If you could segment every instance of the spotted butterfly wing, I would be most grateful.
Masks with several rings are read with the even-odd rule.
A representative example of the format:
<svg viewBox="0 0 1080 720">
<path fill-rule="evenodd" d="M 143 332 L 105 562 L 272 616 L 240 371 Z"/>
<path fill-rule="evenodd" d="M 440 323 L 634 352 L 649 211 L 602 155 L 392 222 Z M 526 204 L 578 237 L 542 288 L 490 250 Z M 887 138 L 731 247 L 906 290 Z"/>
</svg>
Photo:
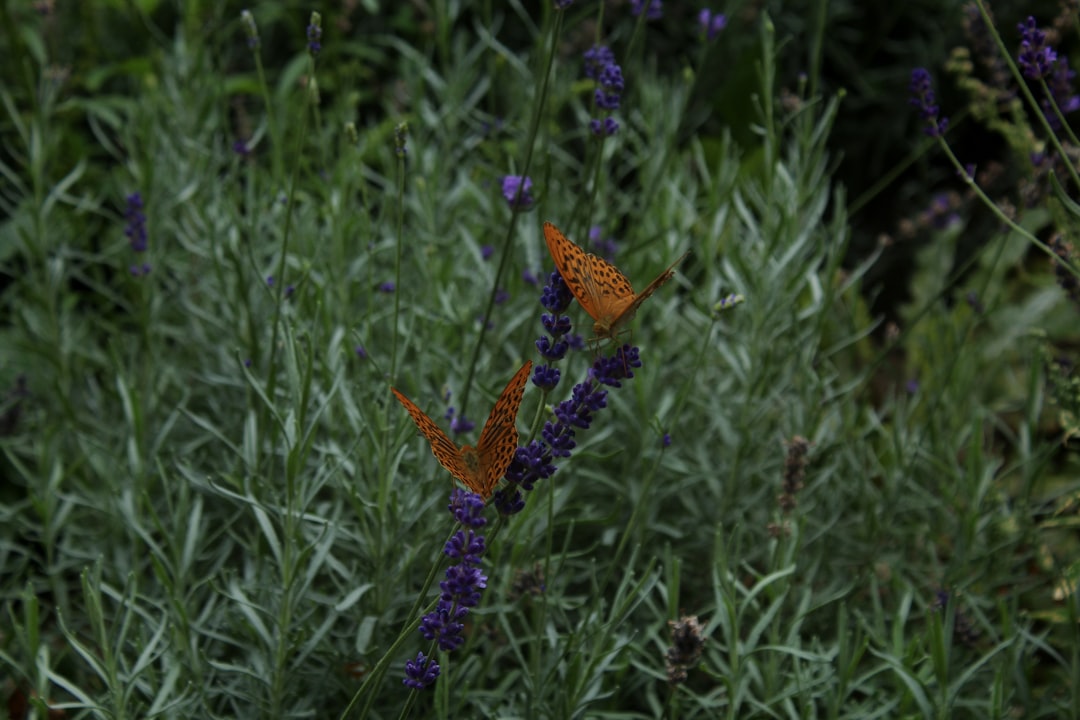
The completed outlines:
<svg viewBox="0 0 1080 720">
<path fill-rule="evenodd" d="M 393 387 L 392 392 L 406 409 L 423 435 L 429 440 L 433 454 L 442 466 L 471 490 L 487 499 L 500 479 L 504 475 L 518 444 L 516 418 L 532 365 L 528 360 L 505 387 L 486 421 L 476 448 L 466 445 L 460 448 L 447 436 L 437 424 L 405 396 Z"/>
<path fill-rule="evenodd" d="M 516 420 L 532 365 L 532 361 L 527 361 L 517 372 L 504 389 L 489 415 L 478 441 L 476 450 L 479 457 L 481 474 L 484 479 L 484 485 L 480 494 L 486 498 L 491 494 L 495 486 L 504 475 L 516 452 L 519 441 Z"/>
<path fill-rule="evenodd" d="M 613 338 L 623 326 L 631 320 L 642 303 L 674 275 L 674 267 L 682 261 L 688 253 L 684 254 L 648 285 L 642 293 L 636 294 L 627 278 L 613 265 L 602 258 L 586 252 L 566 237 L 560 230 L 550 223 L 545 222 L 543 226 L 546 244 L 560 274 L 573 295 L 594 320 L 594 333 L 599 338 Z"/>
<path fill-rule="evenodd" d="M 409 413 L 419 430 L 428 440 L 431 446 L 432 452 L 441 465 L 455 477 L 467 485 L 471 487 L 471 477 L 468 468 L 465 464 L 458 447 L 442 430 L 438 425 L 410 400 L 395 388 L 391 388 L 392 392 Z"/>
</svg>

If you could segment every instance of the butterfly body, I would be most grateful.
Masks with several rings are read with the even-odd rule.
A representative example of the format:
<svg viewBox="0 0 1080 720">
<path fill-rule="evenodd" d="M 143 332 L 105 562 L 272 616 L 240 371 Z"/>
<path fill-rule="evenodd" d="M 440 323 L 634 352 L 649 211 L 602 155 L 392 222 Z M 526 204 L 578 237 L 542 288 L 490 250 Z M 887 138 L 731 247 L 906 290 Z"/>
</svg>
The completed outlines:
<svg viewBox="0 0 1080 720">
<path fill-rule="evenodd" d="M 614 338 L 634 317 L 640 305 L 660 287 L 674 276 L 674 269 L 689 253 L 685 253 L 656 278 L 640 293 L 635 293 L 629 280 L 613 265 L 602 258 L 586 252 L 570 240 L 551 223 L 544 223 L 543 229 L 547 246 L 559 272 L 570 291 L 594 321 L 594 333 L 597 338 Z"/>
<path fill-rule="evenodd" d="M 532 365 L 528 360 L 517 372 L 505 387 L 487 419 L 476 447 L 466 445 L 459 448 L 437 424 L 397 389 L 391 388 L 392 392 L 409 413 L 417 427 L 430 443 L 433 454 L 443 467 L 473 492 L 489 498 L 514 457 L 519 439 L 516 424 L 516 418 Z"/>
</svg>

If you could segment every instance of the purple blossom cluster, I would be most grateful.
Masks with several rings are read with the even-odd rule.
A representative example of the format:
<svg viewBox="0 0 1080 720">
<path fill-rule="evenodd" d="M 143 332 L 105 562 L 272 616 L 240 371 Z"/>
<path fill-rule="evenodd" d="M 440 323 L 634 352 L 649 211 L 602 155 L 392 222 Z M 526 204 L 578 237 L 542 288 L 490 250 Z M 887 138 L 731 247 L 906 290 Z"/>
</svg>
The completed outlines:
<svg viewBox="0 0 1080 720">
<path fill-rule="evenodd" d="M 468 433 L 472 431 L 475 427 L 475 423 L 467 419 L 465 415 L 457 415 L 455 407 L 449 406 L 444 416 L 450 423 L 451 432 L 457 435 Z"/>
<path fill-rule="evenodd" d="M 924 132 L 931 137 L 942 137 L 948 126 L 948 119 L 939 115 L 939 108 L 936 103 L 929 72 L 923 68 L 915 68 L 911 74 L 911 80 L 909 88 L 911 93 L 910 104 L 919 108 L 920 116 L 925 123 Z"/>
<path fill-rule="evenodd" d="M 640 15 L 645 10 L 647 20 L 659 20 L 662 16 L 662 4 L 661 0 L 632 0 L 631 5 L 631 12 L 635 17 Z"/>
<path fill-rule="evenodd" d="M 485 503 L 481 496 L 456 487 L 451 494 L 448 509 L 461 527 L 444 545 L 444 553 L 455 563 L 446 569 L 445 580 L 440 583 L 441 594 L 435 609 L 422 618 L 419 630 L 425 639 L 436 642 L 440 650 L 448 652 L 457 649 L 465 641 L 461 634 L 464 627 L 462 621 L 471 608 L 478 605 L 487 581 L 479 566 L 486 547 L 485 538 L 477 532 L 487 521 L 483 514 Z M 419 652 L 415 659 L 406 663 L 405 685 L 418 689 L 428 686 L 439 676 L 439 666 Z"/>
<path fill-rule="evenodd" d="M 502 195 L 511 208 L 524 209 L 531 207 L 534 201 L 531 191 L 533 184 L 532 179 L 526 176 L 508 175 L 503 177 L 502 184 Z"/>
<path fill-rule="evenodd" d="M 590 119 L 590 129 L 594 135 L 604 137 L 613 135 L 619 130 L 619 124 L 610 114 L 620 108 L 621 98 L 625 85 L 621 68 L 615 61 L 613 52 L 607 46 L 595 46 L 584 53 L 584 73 L 586 77 L 595 81 L 597 86 L 594 92 L 594 105 L 604 113 L 602 117 Z"/>
<path fill-rule="evenodd" d="M 1046 94 L 1039 103 L 1052 130 L 1061 130 L 1061 122 L 1058 116 L 1073 112 L 1080 108 L 1080 96 L 1074 95 L 1072 83 L 1076 73 L 1069 66 L 1067 57 L 1059 55 L 1049 43 L 1047 33 L 1038 28 L 1034 17 L 1029 17 L 1017 26 L 1021 36 L 1020 48 L 1017 54 L 1017 62 L 1024 76 L 1032 80 L 1045 80 Z"/>
<path fill-rule="evenodd" d="M 725 28 L 727 23 L 726 16 L 722 13 L 713 13 L 710 9 L 704 8 L 699 12 L 698 21 L 701 32 L 705 39 L 710 42 L 716 39 L 721 31 Z"/>
<path fill-rule="evenodd" d="M 551 477 L 556 470 L 553 459 L 569 457 L 576 446 L 575 432 L 590 428 L 595 413 L 606 407 L 607 387 L 621 387 L 621 380 L 633 377 L 632 368 L 641 368 L 638 348 L 623 344 L 611 357 L 597 356 L 586 379 L 574 387 L 570 398 L 557 404 L 554 410 L 555 421 L 545 422 L 540 439 L 518 448 L 505 476 L 510 485 L 493 493 L 493 503 L 502 515 L 516 514 L 524 508 L 523 492 L 531 491 L 537 481 Z M 480 495 L 456 488 L 451 493 L 449 510 L 461 527 L 444 546 L 444 553 L 455 563 L 447 569 L 436 608 L 421 619 L 420 631 L 424 638 L 437 644 L 439 649 L 449 653 L 462 645 L 463 618 L 479 603 L 488 578 L 480 571 L 481 558 L 486 550 L 485 538 L 477 531 L 487 523 L 482 514 L 486 503 Z M 564 314 L 574 298 L 558 272 L 552 272 L 541 292 L 541 302 L 545 310 L 541 318 L 546 334 L 536 342 L 537 349 L 547 362 L 534 370 L 532 383 L 548 391 L 558 384 L 561 372 L 551 364 L 563 358 L 575 342 L 570 334 L 572 328 L 570 318 Z M 440 666 L 420 651 L 415 658 L 406 662 L 404 684 L 415 689 L 422 689 L 431 685 L 439 676 Z M 455 422 L 465 422 L 463 418 L 455 418 L 452 407 L 447 416 L 455 433 L 460 431 Z"/>
<path fill-rule="evenodd" d="M 1049 75 L 1057 57 L 1056 51 L 1048 45 L 1046 33 L 1038 28 L 1034 17 L 1029 16 L 1026 21 L 1018 24 L 1018 29 L 1021 34 L 1021 45 L 1017 58 L 1019 66 L 1025 76 L 1031 79 L 1045 78 Z"/>
<path fill-rule="evenodd" d="M 556 470 L 554 458 L 568 458 L 576 446 L 575 431 L 589 429 L 595 412 L 606 407 L 607 387 L 621 387 L 621 380 L 633 377 L 632 368 L 641 368 L 638 348 L 624 345 L 611 356 L 598 356 L 589 371 L 586 379 L 573 388 L 570 399 L 558 403 L 554 409 L 555 420 L 546 422 L 541 433 L 541 440 L 534 440 L 524 447 L 519 447 L 505 475 L 510 485 L 494 494 L 494 503 L 501 514 L 512 515 L 524 508 L 523 492 L 531 491 L 538 481 L 551 477 Z M 552 272 L 541 294 L 541 303 L 547 312 L 542 314 L 541 321 L 547 334 L 540 337 L 536 343 L 537 350 L 547 362 L 536 367 L 533 373 L 533 384 L 546 391 L 554 389 L 560 381 L 560 371 L 552 365 L 563 357 L 575 345 L 570 318 L 563 314 L 573 299 L 559 272 Z"/>
<path fill-rule="evenodd" d="M 145 253 L 148 249 L 148 234 L 146 224 L 147 218 L 143 212 L 144 204 L 140 192 L 133 192 L 126 197 L 125 217 L 126 223 L 124 234 L 128 239 L 131 250 L 138 254 Z M 136 277 L 145 276 L 150 272 L 151 266 L 148 262 L 133 264 L 130 268 L 131 274 Z"/>
</svg>

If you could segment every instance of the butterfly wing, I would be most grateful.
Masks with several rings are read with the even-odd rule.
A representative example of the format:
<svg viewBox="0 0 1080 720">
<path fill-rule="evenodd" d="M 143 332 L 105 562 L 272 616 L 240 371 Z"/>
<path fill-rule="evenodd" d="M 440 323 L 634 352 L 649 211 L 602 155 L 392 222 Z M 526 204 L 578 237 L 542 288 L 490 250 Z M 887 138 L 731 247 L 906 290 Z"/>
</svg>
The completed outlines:
<svg viewBox="0 0 1080 720">
<path fill-rule="evenodd" d="M 463 460 L 461 452 L 454 442 L 445 434 L 439 426 L 410 400 L 395 388 L 391 388 L 392 392 L 409 413 L 419 430 L 429 441 L 433 454 L 442 466 L 456 478 L 471 488 L 474 483 L 473 476 L 468 467 Z"/>
<path fill-rule="evenodd" d="M 665 283 L 674 276 L 674 268 L 678 265 L 689 255 L 689 250 L 675 261 L 646 287 L 642 292 L 634 297 L 618 311 L 608 329 L 612 337 L 619 329 L 633 318 L 641 304 Z"/>
<path fill-rule="evenodd" d="M 569 239 L 551 223 L 545 222 L 543 226 L 546 244 L 560 274 L 573 295 L 595 321 L 614 316 L 635 298 L 633 289 L 627 278 L 615 267 L 600 257 L 587 253 Z"/>
<path fill-rule="evenodd" d="M 532 361 L 527 361 L 517 372 L 507 384 L 491 411 L 480 436 L 477 446 L 480 464 L 482 488 L 481 494 L 486 498 L 490 496 L 495 486 L 505 473 L 514 456 L 519 440 L 519 436 L 516 425 L 516 419 L 523 397 L 523 393 L 531 371 Z"/>
</svg>

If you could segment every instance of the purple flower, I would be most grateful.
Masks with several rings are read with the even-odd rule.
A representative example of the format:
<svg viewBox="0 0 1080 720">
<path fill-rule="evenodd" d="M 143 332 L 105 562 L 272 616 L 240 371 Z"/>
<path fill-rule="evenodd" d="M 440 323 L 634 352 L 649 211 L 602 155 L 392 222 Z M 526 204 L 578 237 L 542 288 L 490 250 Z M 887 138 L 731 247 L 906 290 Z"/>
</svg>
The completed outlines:
<svg viewBox="0 0 1080 720">
<path fill-rule="evenodd" d="M 361 345 L 357 345 L 354 349 L 355 353 L 359 359 L 366 359 L 369 357 L 368 353 L 365 348 Z"/>
<path fill-rule="evenodd" d="M 471 422 L 463 415 L 458 416 L 454 407 L 450 406 L 444 416 L 450 423 L 451 432 L 455 434 L 463 434 L 472 431 L 475 427 L 475 423 Z"/>
<path fill-rule="evenodd" d="M 125 218 L 127 222 L 125 229 L 125 234 L 133 251 L 137 253 L 145 252 L 148 248 L 148 235 L 146 227 L 146 217 L 142 211 L 144 207 L 140 192 L 135 192 L 126 196 L 126 203 Z"/>
<path fill-rule="evenodd" d="M 535 286 L 539 283 L 539 279 L 536 274 L 531 271 L 531 270 L 527 268 L 522 271 L 522 278 L 524 282 L 530 285 Z"/>
<path fill-rule="evenodd" d="M 665 449 L 670 446 L 672 441 L 671 437 L 669 433 L 664 433 L 662 440 L 662 445 Z"/>
<path fill-rule="evenodd" d="M 496 305 L 500 305 L 506 303 L 510 298 L 510 293 L 503 288 L 497 289 L 494 297 L 494 301 Z"/>
<path fill-rule="evenodd" d="M 713 41 L 726 26 L 726 16 L 721 13 L 713 14 L 711 10 L 707 9 L 703 9 L 699 12 L 698 21 L 702 33 L 707 41 Z"/>
<path fill-rule="evenodd" d="M 623 345 L 611 357 L 597 356 L 586 379 L 573 388 L 570 399 L 558 403 L 554 410 L 555 420 L 546 422 L 541 432 L 542 440 L 534 440 L 527 446 L 518 448 L 505 474 L 507 485 L 493 493 L 493 503 L 502 515 L 512 515 L 524 508 L 523 492 L 532 491 L 536 482 L 550 477 L 556 471 L 553 459 L 569 457 L 576 446 L 575 432 L 589 428 L 596 412 L 606 407 L 607 387 L 621 387 L 621 380 L 633 377 L 632 368 L 641 368 L 637 347 Z M 583 345 L 580 338 L 570 335 L 571 325 L 569 317 L 562 315 L 573 298 L 559 272 L 551 272 L 541 294 L 541 303 L 547 312 L 542 314 L 541 321 L 547 333 L 536 341 L 537 350 L 549 361 L 534 368 L 532 382 L 547 393 L 558 385 L 561 374 L 551 363 L 562 358 L 571 344 Z"/>
<path fill-rule="evenodd" d="M 524 209 L 529 207 L 533 204 L 534 200 L 531 194 L 531 189 L 533 184 L 531 178 L 512 175 L 508 175 L 503 177 L 502 186 L 502 195 L 512 208 Z"/>
<path fill-rule="evenodd" d="M 1048 75 L 1057 57 L 1056 51 L 1047 45 L 1045 32 L 1038 29 L 1034 17 L 1029 16 L 1025 22 L 1018 24 L 1018 28 L 1021 34 L 1021 46 L 1017 57 L 1018 63 L 1025 76 L 1031 79 L 1039 79 Z"/>
<path fill-rule="evenodd" d="M 246 141 L 238 139 L 233 142 L 232 149 L 234 153 L 242 157 L 247 157 L 251 155 L 251 150 Z"/>
<path fill-rule="evenodd" d="M 647 2 L 647 7 L 646 18 L 649 20 L 656 20 L 662 18 L 662 4 L 661 0 L 632 0 L 631 5 L 631 13 L 635 16 L 639 16 L 646 7 Z"/>
<path fill-rule="evenodd" d="M 621 94 L 625 86 L 620 66 L 612 62 L 601 70 L 598 80 L 600 87 L 596 90 L 595 97 L 597 106 L 606 110 L 615 110 L 619 109 Z"/>
<path fill-rule="evenodd" d="M 548 278 L 548 283 L 542 288 L 541 297 L 541 303 L 544 308 L 554 313 L 560 313 L 565 311 L 573 300 L 573 296 L 560 275 L 556 272 L 552 272 Z"/>
<path fill-rule="evenodd" d="M 605 117 L 591 119 L 589 124 L 591 132 L 597 136 L 612 136 L 618 131 L 619 123 L 609 116 L 612 111 L 619 109 L 625 84 L 620 66 L 615 62 L 613 53 L 606 46 L 595 46 L 584 54 L 585 65 L 584 70 L 586 77 L 595 80 L 597 85 L 594 91 L 594 102 L 597 108 L 605 112 Z"/>
<path fill-rule="evenodd" d="M 493 255 L 495 250 L 493 246 L 489 245 L 483 245 L 481 248 L 481 255 L 482 259 L 486 261 L 490 259 Z"/>
<path fill-rule="evenodd" d="M 322 35 L 321 16 L 318 12 L 312 12 L 306 31 L 309 55 L 316 58 L 321 50 L 321 39 Z"/>
<path fill-rule="evenodd" d="M 433 683 L 440 674 L 440 666 L 432 659 L 426 658 L 423 652 L 419 652 L 414 660 L 406 661 L 404 684 L 415 689 L 424 689 Z"/>
<path fill-rule="evenodd" d="M 477 529 L 486 525 L 488 520 L 482 514 L 485 507 L 485 503 L 482 497 L 474 493 L 461 492 L 452 494 L 449 509 L 456 521 L 469 528 Z"/>
<path fill-rule="evenodd" d="M 931 137 L 939 137 L 943 135 L 948 126 L 948 118 L 939 117 L 939 109 L 935 102 L 935 98 L 931 83 L 930 73 L 925 68 L 915 68 L 911 74 L 911 80 L 909 88 L 911 93 L 910 104 L 920 109 L 920 116 L 925 122 L 924 131 Z"/>
<path fill-rule="evenodd" d="M 559 382 L 561 375 L 559 369 L 546 365 L 538 365 L 534 368 L 532 381 L 534 385 L 545 391 L 553 389 Z"/>
<path fill-rule="evenodd" d="M 602 123 L 599 119 L 590 119 L 590 130 L 594 136 L 603 137 L 611 136 L 617 133 L 620 126 L 616 120 L 610 116 L 605 118 Z"/>
<path fill-rule="evenodd" d="M 563 10 L 570 6 L 573 2 L 573 0 L 554 0 L 554 6 L 556 10 Z"/>
<path fill-rule="evenodd" d="M 550 372 L 552 362 L 560 360 L 566 355 L 569 345 L 564 337 L 573 328 L 569 317 L 562 314 L 569 306 L 573 297 L 558 272 L 552 272 L 548 277 L 548 282 L 541 290 L 541 305 L 551 312 L 541 314 L 541 322 L 547 334 L 540 337 L 536 342 L 536 347 L 541 356 L 548 361 L 544 366 L 538 366 L 534 372 L 533 383 L 543 389 L 551 390 L 558 383 L 559 377 L 558 372 Z M 541 371 L 541 367 L 548 368 Z"/>
<path fill-rule="evenodd" d="M 386 294 L 390 294 L 394 292 L 396 288 L 395 282 L 391 281 L 385 281 L 378 286 L 378 291 Z"/>
<path fill-rule="evenodd" d="M 609 65 L 615 63 L 615 56 L 608 46 L 594 46 L 584 53 L 583 57 L 585 61 L 584 72 L 586 78 L 598 80 L 602 70 Z"/>
<path fill-rule="evenodd" d="M 451 493 L 448 509 L 456 520 L 468 528 L 458 530 L 444 546 L 444 553 L 456 562 L 446 569 L 445 578 L 440 584 L 441 593 L 435 609 L 422 618 L 419 630 L 425 639 L 436 641 L 440 649 L 449 652 L 459 647 L 465 641 L 461 636 L 464 626 L 461 621 L 468 613 L 469 609 L 478 605 L 487 579 L 478 566 L 487 547 L 484 538 L 475 531 L 487 522 L 481 515 L 485 502 L 482 497 L 456 487 Z M 410 679 L 417 680 L 415 666 L 411 671 L 407 663 L 405 683 L 413 687 L 424 687 L 409 683 Z"/>
</svg>

